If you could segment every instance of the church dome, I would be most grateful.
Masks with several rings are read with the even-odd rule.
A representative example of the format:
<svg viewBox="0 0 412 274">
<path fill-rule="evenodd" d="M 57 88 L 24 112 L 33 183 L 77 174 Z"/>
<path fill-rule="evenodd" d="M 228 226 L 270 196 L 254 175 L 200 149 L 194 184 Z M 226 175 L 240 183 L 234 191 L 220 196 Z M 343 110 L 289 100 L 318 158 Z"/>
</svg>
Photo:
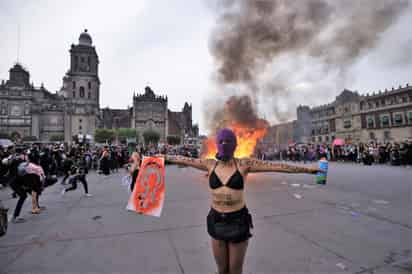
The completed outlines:
<svg viewBox="0 0 412 274">
<path fill-rule="evenodd" d="M 80 34 L 79 39 L 79 45 L 91 46 L 92 44 L 92 39 L 90 35 L 87 30 L 86 28 L 83 33 Z"/>
</svg>

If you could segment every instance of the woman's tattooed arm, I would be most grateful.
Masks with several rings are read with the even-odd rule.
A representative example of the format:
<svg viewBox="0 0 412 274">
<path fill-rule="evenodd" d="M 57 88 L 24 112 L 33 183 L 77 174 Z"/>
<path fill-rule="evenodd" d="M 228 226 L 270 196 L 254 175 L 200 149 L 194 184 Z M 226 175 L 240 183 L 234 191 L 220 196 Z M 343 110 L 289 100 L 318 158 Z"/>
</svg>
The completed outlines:
<svg viewBox="0 0 412 274">
<path fill-rule="evenodd" d="M 281 163 L 274 163 L 267 161 L 263 161 L 255 159 L 242 159 L 240 162 L 241 166 L 245 168 L 247 172 L 273 172 L 296 173 L 303 173 L 316 174 L 319 170 L 318 168 L 295 166 L 290 165 Z"/>
<path fill-rule="evenodd" d="M 165 159 L 165 161 L 174 164 L 193 167 L 201 170 L 208 171 L 209 169 L 213 164 L 215 160 L 211 159 L 200 159 L 187 157 L 171 155 L 164 155 Z"/>
</svg>

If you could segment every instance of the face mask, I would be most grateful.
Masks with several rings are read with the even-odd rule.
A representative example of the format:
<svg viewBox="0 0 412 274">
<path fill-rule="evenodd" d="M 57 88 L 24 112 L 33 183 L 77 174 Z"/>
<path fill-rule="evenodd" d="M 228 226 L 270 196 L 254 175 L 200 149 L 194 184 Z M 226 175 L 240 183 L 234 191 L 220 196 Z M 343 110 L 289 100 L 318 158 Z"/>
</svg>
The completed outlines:
<svg viewBox="0 0 412 274">
<path fill-rule="evenodd" d="M 225 129 L 220 130 L 217 135 L 216 140 L 218 153 L 217 154 L 217 159 L 225 161 L 229 160 L 233 158 L 237 143 L 236 137 L 233 131 L 229 129 L 225 128 Z"/>
</svg>

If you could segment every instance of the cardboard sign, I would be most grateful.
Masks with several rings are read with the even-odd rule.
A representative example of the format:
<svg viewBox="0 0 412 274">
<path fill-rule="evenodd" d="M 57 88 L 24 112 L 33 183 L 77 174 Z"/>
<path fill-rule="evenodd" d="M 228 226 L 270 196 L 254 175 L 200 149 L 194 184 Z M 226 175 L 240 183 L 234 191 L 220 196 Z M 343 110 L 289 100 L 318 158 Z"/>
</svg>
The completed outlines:
<svg viewBox="0 0 412 274">
<path fill-rule="evenodd" d="M 165 199 L 165 184 L 164 180 L 165 176 L 164 158 L 150 157 L 143 157 L 138 176 L 135 183 L 134 189 L 130 197 L 127 207 L 128 210 L 138 212 L 136 213 L 152 216 L 160 217 Z"/>
</svg>

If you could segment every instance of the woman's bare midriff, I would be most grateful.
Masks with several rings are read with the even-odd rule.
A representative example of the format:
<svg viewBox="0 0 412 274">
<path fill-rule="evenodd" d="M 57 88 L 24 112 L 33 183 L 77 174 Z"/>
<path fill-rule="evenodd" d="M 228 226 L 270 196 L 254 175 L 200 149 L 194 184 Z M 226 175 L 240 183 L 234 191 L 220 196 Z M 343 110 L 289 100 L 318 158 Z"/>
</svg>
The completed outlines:
<svg viewBox="0 0 412 274">
<path fill-rule="evenodd" d="M 234 212 L 239 210 L 245 207 L 244 194 L 244 190 L 235 190 L 224 186 L 214 190 L 211 190 L 212 200 L 212 208 L 219 212 L 225 213 Z"/>
</svg>

